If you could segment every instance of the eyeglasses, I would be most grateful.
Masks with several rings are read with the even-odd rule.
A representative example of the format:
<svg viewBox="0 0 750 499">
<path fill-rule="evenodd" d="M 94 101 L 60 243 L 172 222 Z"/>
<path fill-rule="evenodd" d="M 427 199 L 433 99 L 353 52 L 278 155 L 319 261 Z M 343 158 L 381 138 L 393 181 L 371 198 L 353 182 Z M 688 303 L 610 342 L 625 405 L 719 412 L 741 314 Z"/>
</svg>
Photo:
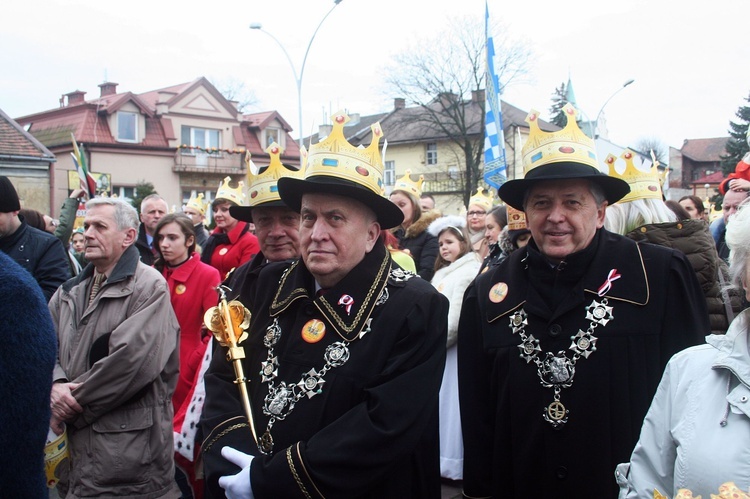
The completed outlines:
<svg viewBox="0 0 750 499">
<path fill-rule="evenodd" d="M 484 216 L 486 215 L 486 211 L 471 211 L 467 212 L 467 214 L 468 217 L 479 216 Z"/>
</svg>

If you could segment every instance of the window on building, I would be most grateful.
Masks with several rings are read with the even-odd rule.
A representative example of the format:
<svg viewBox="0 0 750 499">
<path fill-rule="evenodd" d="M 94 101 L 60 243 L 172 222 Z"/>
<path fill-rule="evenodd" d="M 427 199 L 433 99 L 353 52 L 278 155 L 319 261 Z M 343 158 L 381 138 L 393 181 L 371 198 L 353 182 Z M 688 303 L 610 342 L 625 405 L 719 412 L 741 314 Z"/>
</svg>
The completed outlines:
<svg viewBox="0 0 750 499">
<path fill-rule="evenodd" d="M 437 150 L 437 143 L 428 143 L 426 146 L 426 165 L 435 165 L 438 163 Z"/>
<path fill-rule="evenodd" d="M 385 186 L 391 186 L 395 185 L 395 161 L 386 161 L 384 165 L 384 177 L 383 181 Z"/>
<path fill-rule="evenodd" d="M 136 191 L 135 187 L 129 186 L 131 187 L 125 186 L 116 186 L 116 185 L 112 187 L 112 193 L 118 197 L 125 200 L 129 202 L 135 197 Z"/>
<path fill-rule="evenodd" d="M 207 152 L 213 148 L 221 148 L 220 137 L 220 130 L 199 128 L 186 126 L 182 126 L 181 131 L 181 143 L 198 149 L 183 149 L 182 154 L 192 155 L 201 154 L 221 154 L 218 152 Z"/>
<path fill-rule="evenodd" d="M 124 142 L 137 142 L 137 129 L 138 122 L 136 113 L 128 112 L 117 112 L 117 140 Z"/>
<path fill-rule="evenodd" d="M 276 128 L 267 128 L 264 130 L 265 136 L 265 146 L 268 147 L 271 143 L 275 142 L 280 145 L 282 145 L 281 138 L 280 130 Z"/>
</svg>

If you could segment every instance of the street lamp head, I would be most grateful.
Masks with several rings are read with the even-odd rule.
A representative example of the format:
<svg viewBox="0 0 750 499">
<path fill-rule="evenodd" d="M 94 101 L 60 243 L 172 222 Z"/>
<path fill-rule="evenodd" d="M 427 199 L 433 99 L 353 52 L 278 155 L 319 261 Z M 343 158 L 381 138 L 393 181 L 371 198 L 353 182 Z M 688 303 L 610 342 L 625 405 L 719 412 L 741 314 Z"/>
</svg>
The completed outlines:
<svg viewBox="0 0 750 499">
<path fill-rule="evenodd" d="M 334 4 L 337 5 L 341 3 L 343 1 L 341 0 L 334 0 Z"/>
<path fill-rule="evenodd" d="M 262 24 L 257 22 L 254 22 L 249 25 L 250 30 L 251 29 L 258 30 L 262 29 Z"/>
<path fill-rule="evenodd" d="M 633 83 L 634 83 L 635 80 L 633 79 L 629 79 L 623 84 L 623 88 L 628 86 Z"/>
</svg>

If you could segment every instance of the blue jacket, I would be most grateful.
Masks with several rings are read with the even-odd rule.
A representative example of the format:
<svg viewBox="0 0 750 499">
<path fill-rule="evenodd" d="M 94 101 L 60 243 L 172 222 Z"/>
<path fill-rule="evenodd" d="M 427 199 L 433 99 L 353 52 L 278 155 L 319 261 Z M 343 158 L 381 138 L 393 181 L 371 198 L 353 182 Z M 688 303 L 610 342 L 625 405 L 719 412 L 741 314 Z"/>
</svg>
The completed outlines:
<svg viewBox="0 0 750 499">
<path fill-rule="evenodd" d="M 48 498 L 44 466 L 44 448 L 50 420 L 50 396 L 57 344 L 54 327 L 42 293 L 32 277 L 4 253 L 0 252 L 0 320 L 0 333 L 3 345 L 0 349 L 0 403 L 0 458 L 0 493 L 1 497 Z"/>
</svg>

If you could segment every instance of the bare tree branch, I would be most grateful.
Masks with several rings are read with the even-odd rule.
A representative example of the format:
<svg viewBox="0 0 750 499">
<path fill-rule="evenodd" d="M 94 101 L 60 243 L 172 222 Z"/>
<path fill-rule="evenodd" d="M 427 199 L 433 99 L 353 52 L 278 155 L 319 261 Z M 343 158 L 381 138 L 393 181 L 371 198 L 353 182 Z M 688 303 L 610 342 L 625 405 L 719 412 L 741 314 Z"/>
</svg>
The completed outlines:
<svg viewBox="0 0 750 499">
<path fill-rule="evenodd" d="M 486 56 L 484 29 L 484 16 L 457 18 L 450 21 L 446 29 L 429 39 L 421 40 L 393 57 L 393 63 L 384 70 L 387 93 L 406 99 L 407 105 L 422 108 L 417 112 L 404 113 L 400 118 L 403 126 L 418 124 L 429 134 L 434 134 L 436 139 L 447 140 L 459 151 L 465 167 L 463 198 L 465 205 L 479 183 L 483 163 L 484 123 L 485 116 L 484 99 Z M 527 76 L 532 55 L 527 45 L 518 40 L 511 39 L 502 25 L 492 26 L 495 50 L 495 67 L 501 90 L 511 83 Z"/>
</svg>

